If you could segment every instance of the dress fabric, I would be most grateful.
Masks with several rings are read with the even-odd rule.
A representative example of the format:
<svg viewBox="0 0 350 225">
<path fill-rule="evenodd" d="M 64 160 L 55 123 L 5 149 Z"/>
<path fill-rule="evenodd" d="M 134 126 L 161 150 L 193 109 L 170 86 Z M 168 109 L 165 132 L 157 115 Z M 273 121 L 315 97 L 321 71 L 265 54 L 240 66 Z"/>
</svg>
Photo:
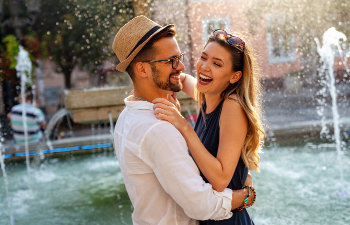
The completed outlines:
<svg viewBox="0 0 350 225">
<path fill-rule="evenodd" d="M 216 108 L 211 112 L 207 114 L 203 117 L 202 112 L 200 112 L 195 126 L 195 130 L 198 136 L 206 148 L 212 155 L 216 157 L 217 155 L 219 143 L 219 136 L 220 132 L 219 121 L 221 113 L 224 100 L 222 100 Z M 243 211 L 234 210 L 231 218 L 223 220 L 217 221 L 212 220 L 200 221 L 200 225 L 250 225 L 254 224 L 249 215 L 246 209 L 241 210 Z M 228 188 L 234 190 L 241 189 L 247 177 L 248 169 L 243 162 L 242 158 L 240 158 L 234 173 L 233 177 L 228 186 Z M 204 175 L 201 172 L 201 175 L 206 182 L 208 182 Z M 203 106 L 203 113 L 206 109 L 205 103 Z"/>
</svg>

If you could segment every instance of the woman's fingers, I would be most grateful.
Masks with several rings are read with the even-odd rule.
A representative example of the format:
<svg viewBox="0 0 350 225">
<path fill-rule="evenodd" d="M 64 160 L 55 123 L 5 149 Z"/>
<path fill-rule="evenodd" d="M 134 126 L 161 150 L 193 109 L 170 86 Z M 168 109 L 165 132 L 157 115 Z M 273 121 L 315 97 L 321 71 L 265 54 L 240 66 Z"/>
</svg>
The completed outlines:
<svg viewBox="0 0 350 225">
<path fill-rule="evenodd" d="M 159 114 L 155 114 L 155 117 L 160 120 L 166 121 L 170 123 L 172 122 L 170 121 L 168 116 L 160 113 Z"/>
<path fill-rule="evenodd" d="M 168 115 L 171 113 L 169 111 L 162 108 L 156 108 L 155 110 L 155 114 L 161 114 Z"/>
<path fill-rule="evenodd" d="M 167 105 L 171 105 L 172 103 L 168 100 L 164 98 L 156 98 L 151 102 L 155 104 L 158 103 L 162 103 Z"/>
<path fill-rule="evenodd" d="M 154 104 L 153 108 L 154 110 L 159 109 L 170 110 L 173 108 L 170 106 L 166 105 L 162 103 L 156 103 L 158 104 Z"/>
<path fill-rule="evenodd" d="M 161 103 L 168 106 L 174 106 L 174 104 L 168 100 L 164 98 L 157 98 L 153 100 L 152 103 L 157 104 L 157 103 Z"/>
<path fill-rule="evenodd" d="M 167 100 L 174 104 L 175 106 L 177 102 L 176 101 L 176 95 L 174 91 L 173 93 L 175 94 L 169 95 L 171 94 L 167 94 Z"/>
</svg>

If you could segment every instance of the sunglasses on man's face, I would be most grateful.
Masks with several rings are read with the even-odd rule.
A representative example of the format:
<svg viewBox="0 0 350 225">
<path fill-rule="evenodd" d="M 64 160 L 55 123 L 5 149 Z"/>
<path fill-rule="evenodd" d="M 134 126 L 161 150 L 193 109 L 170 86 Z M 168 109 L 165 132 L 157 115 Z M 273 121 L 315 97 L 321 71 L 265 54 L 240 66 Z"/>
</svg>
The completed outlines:
<svg viewBox="0 0 350 225">
<path fill-rule="evenodd" d="M 177 69 L 178 66 L 180 61 L 183 62 L 184 62 L 184 53 L 182 53 L 178 56 L 175 56 L 165 60 L 158 60 L 144 61 L 141 62 L 145 62 L 149 63 L 153 62 L 171 62 L 172 66 L 173 69 Z"/>
<path fill-rule="evenodd" d="M 213 31 L 213 35 L 216 37 L 224 37 L 227 43 L 231 45 L 232 46 L 240 46 L 242 47 L 242 51 L 244 51 L 245 43 L 243 40 L 236 36 L 229 34 L 224 30 L 220 29 L 216 29 L 218 30 Z"/>
</svg>

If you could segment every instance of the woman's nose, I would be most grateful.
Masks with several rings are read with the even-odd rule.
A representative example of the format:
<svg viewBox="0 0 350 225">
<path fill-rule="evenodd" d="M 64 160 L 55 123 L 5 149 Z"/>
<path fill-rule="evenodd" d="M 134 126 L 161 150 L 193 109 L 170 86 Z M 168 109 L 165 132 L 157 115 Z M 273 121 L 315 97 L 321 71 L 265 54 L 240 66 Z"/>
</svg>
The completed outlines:
<svg viewBox="0 0 350 225">
<path fill-rule="evenodd" d="M 206 71 L 210 70 L 209 69 L 209 66 L 207 61 L 204 62 L 203 61 L 200 67 L 202 69 Z"/>
</svg>

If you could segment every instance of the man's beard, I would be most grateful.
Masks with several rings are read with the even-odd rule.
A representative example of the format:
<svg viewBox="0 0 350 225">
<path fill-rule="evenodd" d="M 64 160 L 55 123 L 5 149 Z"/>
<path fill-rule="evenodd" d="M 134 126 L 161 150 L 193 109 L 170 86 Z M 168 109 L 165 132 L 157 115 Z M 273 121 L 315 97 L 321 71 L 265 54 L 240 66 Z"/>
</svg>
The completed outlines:
<svg viewBox="0 0 350 225">
<path fill-rule="evenodd" d="M 164 90 L 176 92 L 178 92 L 182 90 L 182 83 L 176 84 L 171 83 L 170 78 L 171 76 L 176 74 L 176 75 L 180 73 L 181 72 L 171 73 L 169 76 L 168 80 L 164 82 L 160 80 L 160 73 L 155 66 L 151 66 L 153 75 L 153 80 L 156 86 L 161 89 Z"/>
</svg>

